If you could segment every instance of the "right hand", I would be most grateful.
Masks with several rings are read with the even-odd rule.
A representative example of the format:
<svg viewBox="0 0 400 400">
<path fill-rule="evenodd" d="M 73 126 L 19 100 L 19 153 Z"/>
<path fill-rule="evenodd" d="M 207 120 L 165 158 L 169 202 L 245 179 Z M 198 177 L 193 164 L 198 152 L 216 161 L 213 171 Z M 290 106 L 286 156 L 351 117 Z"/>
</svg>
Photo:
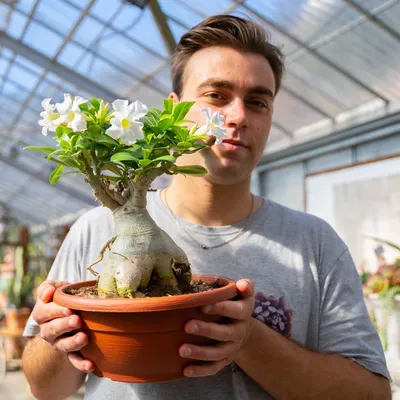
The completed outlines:
<svg viewBox="0 0 400 400">
<path fill-rule="evenodd" d="M 53 296 L 57 288 L 69 282 L 46 280 L 37 288 L 37 300 L 32 313 L 33 318 L 39 325 L 41 338 L 49 343 L 56 350 L 66 353 L 72 365 L 79 370 L 86 373 L 92 372 L 95 367 L 92 362 L 83 358 L 80 352 L 81 349 L 89 343 L 89 336 L 83 332 L 72 333 L 82 327 L 82 319 L 70 309 L 60 306 L 53 302 Z"/>
</svg>

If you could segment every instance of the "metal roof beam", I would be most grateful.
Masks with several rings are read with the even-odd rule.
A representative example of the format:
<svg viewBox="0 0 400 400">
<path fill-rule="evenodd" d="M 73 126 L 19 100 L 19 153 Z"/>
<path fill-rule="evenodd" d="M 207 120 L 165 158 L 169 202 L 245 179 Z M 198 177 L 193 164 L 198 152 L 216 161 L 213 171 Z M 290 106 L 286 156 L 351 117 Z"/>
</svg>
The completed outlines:
<svg viewBox="0 0 400 400">
<path fill-rule="evenodd" d="M 14 161 L 0 154 L 0 161 L 4 162 L 6 165 L 10 166 L 19 171 L 48 185 L 50 185 L 49 181 L 44 175 L 44 174 L 32 171 L 30 168 L 20 163 Z M 63 192 L 69 196 L 73 197 L 78 200 L 89 205 L 96 205 L 94 198 L 91 196 L 78 192 L 71 188 L 66 186 L 59 182 L 55 188 Z"/>
<path fill-rule="evenodd" d="M 352 0 L 344 0 L 346 3 L 352 7 L 358 12 L 363 15 L 369 20 L 383 30 L 389 35 L 393 37 L 394 39 L 400 43 L 400 34 L 391 27 L 378 18 L 360 5 L 355 2 Z"/>
<path fill-rule="evenodd" d="M 61 78 L 81 88 L 87 92 L 102 98 L 107 101 L 112 101 L 120 97 L 117 94 L 101 86 L 87 78 L 73 71 L 39 52 L 34 49 L 11 37 L 4 32 L 0 31 L 0 44 L 8 48 L 18 54 L 40 66 L 46 70 L 51 72 L 57 75 Z"/>
<path fill-rule="evenodd" d="M 174 37 L 168 24 L 167 19 L 160 6 L 157 0 L 149 0 L 148 5 L 149 8 L 156 23 L 162 37 L 165 45 L 170 56 L 172 55 L 174 50 L 176 46 L 176 42 Z"/>
<path fill-rule="evenodd" d="M 264 16 L 260 14 L 255 10 L 251 8 L 247 5 L 243 5 L 243 8 L 250 12 L 280 33 L 288 38 L 299 46 L 303 48 L 321 61 L 347 78 L 378 98 L 382 100 L 387 104 L 391 103 L 387 98 L 382 95 L 378 93 L 373 89 L 365 84 L 356 77 L 326 57 L 309 46 L 304 42 L 300 40 Z"/>
<path fill-rule="evenodd" d="M 288 130 L 280 124 L 274 121 L 272 122 L 272 126 L 276 128 L 278 130 L 284 134 L 289 138 L 292 139 L 294 138 L 293 133 Z"/>
</svg>

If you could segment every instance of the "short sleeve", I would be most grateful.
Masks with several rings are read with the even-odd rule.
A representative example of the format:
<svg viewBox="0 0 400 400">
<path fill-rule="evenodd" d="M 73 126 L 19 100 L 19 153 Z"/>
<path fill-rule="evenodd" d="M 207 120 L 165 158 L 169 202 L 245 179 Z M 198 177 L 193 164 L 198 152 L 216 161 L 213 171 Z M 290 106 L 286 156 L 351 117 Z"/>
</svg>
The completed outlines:
<svg viewBox="0 0 400 400">
<path fill-rule="evenodd" d="M 364 301 L 360 278 L 347 248 L 321 279 L 320 283 L 321 287 L 320 319 L 319 334 L 319 351 L 325 353 L 334 353 L 353 360 L 373 372 L 384 376 L 390 381 L 390 375 L 388 371 L 382 346 L 376 330 L 371 321 Z"/>
<path fill-rule="evenodd" d="M 81 222 L 79 219 L 71 228 L 63 242 L 58 252 L 47 278 L 49 280 L 54 280 L 70 282 L 76 282 L 81 280 L 81 268 L 80 264 L 82 259 L 80 256 L 82 235 Z M 24 329 L 23 336 L 28 337 L 36 336 L 39 332 L 39 326 L 33 319 L 31 314 Z"/>
</svg>

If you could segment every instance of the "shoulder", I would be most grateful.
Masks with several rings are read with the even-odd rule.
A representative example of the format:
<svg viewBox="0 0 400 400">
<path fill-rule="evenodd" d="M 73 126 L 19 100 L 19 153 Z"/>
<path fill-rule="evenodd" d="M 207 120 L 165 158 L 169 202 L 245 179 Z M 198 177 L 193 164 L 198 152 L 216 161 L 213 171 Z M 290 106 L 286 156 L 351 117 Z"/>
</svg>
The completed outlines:
<svg viewBox="0 0 400 400">
<path fill-rule="evenodd" d="M 75 234 L 79 234 L 83 236 L 91 233 L 89 232 L 95 231 L 97 232 L 113 230 L 113 219 L 111 210 L 105 207 L 99 206 L 93 208 L 88 211 L 84 212 L 75 222 L 71 228 L 71 232 Z"/>
<path fill-rule="evenodd" d="M 303 254 L 308 254 L 311 258 L 315 260 L 316 265 L 323 269 L 328 267 L 334 263 L 348 249 L 346 245 L 331 225 L 324 220 L 314 215 L 309 214 L 305 212 L 294 210 L 270 200 L 266 200 L 268 206 L 268 213 L 267 217 L 271 224 L 267 224 L 273 228 L 286 244 L 289 247 Z"/>
</svg>

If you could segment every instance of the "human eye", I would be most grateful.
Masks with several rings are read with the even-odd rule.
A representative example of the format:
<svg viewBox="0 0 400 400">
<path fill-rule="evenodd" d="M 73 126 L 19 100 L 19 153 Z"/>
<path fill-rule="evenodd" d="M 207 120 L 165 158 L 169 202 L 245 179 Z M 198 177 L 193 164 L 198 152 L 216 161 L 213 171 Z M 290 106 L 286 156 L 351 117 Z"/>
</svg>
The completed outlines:
<svg viewBox="0 0 400 400">
<path fill-rule="evenodd" d="M 210 99 L 217 100 L 223 100 L 224 98 L 225 97 L 221 94 L 217 92 L 208 92 L 210 93 L 207 93 L 204 95 Z"/>
</svg>

